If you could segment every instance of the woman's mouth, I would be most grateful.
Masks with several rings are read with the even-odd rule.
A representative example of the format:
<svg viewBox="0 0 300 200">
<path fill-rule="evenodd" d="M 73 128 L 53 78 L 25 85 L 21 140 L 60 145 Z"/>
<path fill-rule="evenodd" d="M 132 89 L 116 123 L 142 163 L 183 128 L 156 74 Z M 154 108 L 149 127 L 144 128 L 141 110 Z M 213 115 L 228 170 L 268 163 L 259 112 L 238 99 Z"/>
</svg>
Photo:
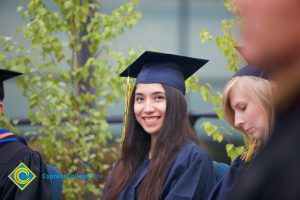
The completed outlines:
<svg viewBox="0 0 300 200">
<path fill-rule="evenodd" d="M 143 118 L 147 125 L 153 125 L 161 118 L 158 116 L 154 116 L 156 117 L 143 117 Z"/>
<path fill-rule="evenodd" d="M 253 128 L 249 128 L 245 131 L 249 134 L 253 134 L 253 133 L 255 129 Z"/>
</svg>

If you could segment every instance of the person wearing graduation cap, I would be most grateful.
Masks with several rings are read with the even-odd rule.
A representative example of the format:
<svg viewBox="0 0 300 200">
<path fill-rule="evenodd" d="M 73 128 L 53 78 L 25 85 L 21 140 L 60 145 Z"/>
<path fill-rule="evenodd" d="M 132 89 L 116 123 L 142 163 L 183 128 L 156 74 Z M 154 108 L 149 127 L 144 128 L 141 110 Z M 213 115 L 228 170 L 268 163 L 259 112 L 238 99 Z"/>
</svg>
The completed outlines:
<svg viewBox="0 0 300 200">
<path fill-rule="evenodd" d="M 239 70 L 227 84 L 224 89 L 222 103 L 222 109 L 225 120 L 234 128 L 244 134 L 245 137 L 250 141 L 246 152 L 235 159 L 232 163 L 228 171 L 224 176 L 217 184 L 210 195 L 209 200 L 231 200 L 236 183 L 238 179 L 245 171 L 249 164 L 256 154 L 267 142 L 273 125 L 274 117 L 273 99 L 272 90 L 273 84 L 268 79 L 268 75 L 260 69 L 249 65 Z"/>
<path fill-rule="evenodd" d="M 145 200 L 163 199 L 170 200 L 178 200 L 182 199 L 189 200 L 196 199 L 203 200 L 207 199 L 216 181 L 212 162 L 208 154 L 199 146 L 200 142 L 197 136 L 190 125 L 187 110 L 187 106 L 184 96 L 186 91 L 185 84 L 185 80 L 193 74 L 200 68 L 207 63 L 207 60 L 192 58 L 176 55 L 153 52 L 146 51 L 124 71 L 119 75 L 122 77 L 128 77 L 137 78 L 130 97 L 128 113 L 125 121 L 126 125 L 121 157 L 114 167 L 107 180 L 102 199 L 107 200 L 119 199 L 122 200 L 132 200 L 136 199 Z"/>
<path fill-rule="evenodd" d="M 42 178 L 42 174 L 47 172 L 46 167 L 39 153 L 32 150 L 28 147 L 24 139 L 17 136 L 12 133 L 7 129 L 0 129 L 0 195 L 0 199 L 3 200 L 19 199 L 26 200 L 46 200 L 51 199 L 50 184 L 47 180 Z M 3 102 L 4 96 L 4 89 L 3 82 L 11 78 L 21 75 L 21 73 L 5 70 L 0 69 L 0 112 L 2 115 L 4 106 Z M 23 164 L 21 170 L 14 171 L 21 163 L 26 165 L 34 174 L 36 178 L 33 178 L 33 175 L 29 175 L 27 170 L 24 171 Z M 17 182 L 13 183 L 12 179 Z M 24 185 L 28 185 L 25 188 Z M 17 185 L 18 182 L 19 188 Z"/>
</svg>

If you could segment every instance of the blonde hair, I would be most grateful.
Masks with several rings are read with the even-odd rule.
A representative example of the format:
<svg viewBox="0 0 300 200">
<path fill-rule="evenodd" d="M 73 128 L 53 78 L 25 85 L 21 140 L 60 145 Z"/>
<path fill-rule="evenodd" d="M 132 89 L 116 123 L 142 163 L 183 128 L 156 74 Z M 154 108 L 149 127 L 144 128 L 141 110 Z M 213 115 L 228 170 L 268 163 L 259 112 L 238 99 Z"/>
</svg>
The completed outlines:
<svg viewBox="0 0 300 200">
<path fill-rule="evenodd" d="M 250 101 L 254 102 L 258 106 L 260 107 L 264 115 L 265 122 L 266 126 L 263 141 L 260 142 L 264 143 L 267 142 L 271 129 L 273 125 L 274 117 L 274 110 L 272 94 L 271 83 L 264 79 L 252 76 L 239 76 L 231 79 L 226 85 L 224 89 L 222 101 L 222 109 L 224 118 L 231 126 L 240 131 L 249 139 L 248 135 L 244 133 L 236 127 L 234 123 L 235 115 L 230 103 L 230 93 L 233 87 L 237 87 L 245 94 L 246 94 Z"/>
</svg>

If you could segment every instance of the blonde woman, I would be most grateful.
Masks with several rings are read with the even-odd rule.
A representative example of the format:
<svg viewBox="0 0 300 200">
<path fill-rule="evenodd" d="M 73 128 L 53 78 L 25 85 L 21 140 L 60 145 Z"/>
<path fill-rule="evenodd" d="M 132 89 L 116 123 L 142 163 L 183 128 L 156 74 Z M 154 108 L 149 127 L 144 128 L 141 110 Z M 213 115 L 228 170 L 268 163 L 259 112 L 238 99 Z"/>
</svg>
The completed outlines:
<svg viewBox="0 0 300 200">
<path fill-rule="evenodd" d="M 245 135 L 249 140 L 249 145 L 247 151 L 242 155 L 236 158 L 231 165 L 229 170 L 220 182 L 216 186 L 211 194 L 209 199 L 214 200 L 227 200 L 231 199 L 232 192 L 237 179 L 241 174 L 255 155 L 268 139 L 273 122 L 273 115 L 272 97 L 271 84 L 268 80 L 268 77 L 260 70 L 252 66 L 246 66 L 239 71 L 227 84 L 224 89 L 222 104 L 224 119 L 233 127 Z"/>
</svg>

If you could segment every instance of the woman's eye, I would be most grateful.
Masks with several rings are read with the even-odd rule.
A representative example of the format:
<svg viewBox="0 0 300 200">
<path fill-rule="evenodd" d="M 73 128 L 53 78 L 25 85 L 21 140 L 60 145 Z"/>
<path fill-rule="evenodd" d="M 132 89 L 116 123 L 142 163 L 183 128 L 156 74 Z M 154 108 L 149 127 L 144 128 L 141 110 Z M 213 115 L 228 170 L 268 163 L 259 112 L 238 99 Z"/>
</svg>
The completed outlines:
<svg viewBox="0 0 300 200">
<path fill-rule="evenodd" d="M 153 98 L 156 100 L 163 100 L 164 98 L 164 96 L 160 95 L 158 95 Z"/>
<path fill-rule="evenodd" d="M 136 97 L 135 100 L 137 102 L 142 102 L 143 100 L 143 98 L 141 97 Z"/>
<path fill-rule="evenodd" d="M 248 106 L 242 106 L 239 108 L 241 111 L 245 111 L 247 107 Z"/>
</svg>

